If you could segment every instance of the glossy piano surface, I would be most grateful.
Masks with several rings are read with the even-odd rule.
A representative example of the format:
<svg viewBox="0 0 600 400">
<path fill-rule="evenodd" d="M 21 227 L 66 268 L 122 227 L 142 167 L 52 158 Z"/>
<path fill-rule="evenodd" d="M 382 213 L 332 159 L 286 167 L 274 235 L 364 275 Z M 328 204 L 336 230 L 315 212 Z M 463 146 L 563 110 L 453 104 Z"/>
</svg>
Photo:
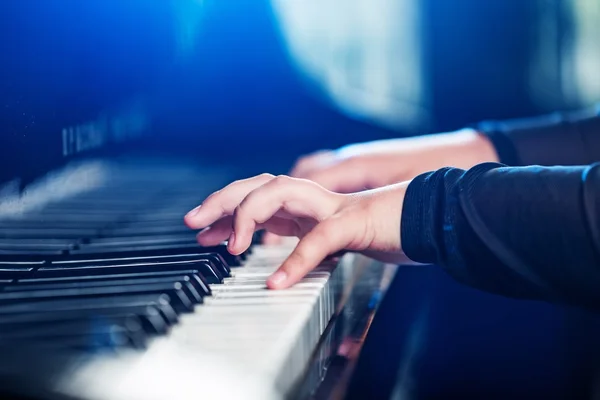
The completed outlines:
<svg viewBox="0 0 600 400">
<path fill-rule="evenodd" d="M 191 162 L 137 158 L 115 158 L 75 164 L 41 182 L 22 196 L 4 199 L 0 206 L 0 345 L 11 347 L 18 364 L 7 353 L 0 375 L 8 381 L 11 374 L 27 374 L 32 386 L 82 399 L 107 398 L 161 398 L 169 393 L 181 398 L 198 395 L 190 386 L 214 386 L 215 392 L 208 397 L 262 399 L 328 397 L 321 387 L 332 359 L 337 358 L 341 344 L 361 339 L 395 269 L 370 262 L 351 253 L 326 262 L 292 289 L 276 292 L 265 289 L 264 280 L 290 252 L 292 244 L 267 247 L 256 244 L 240 256 L 231 256 L 223 245 L 208 249 L 197 245 L 194 232 L 183 225 L 183 215 L 222 182 L 227 173 L 213 168 L 206 170 Z M 64 183 L 57 195 L 56 181 Z M 234 388 L 226 383 L 233 379 L 237 382 Z M 35 363 L 39 371 L 30 368 Z"/>
</svg>

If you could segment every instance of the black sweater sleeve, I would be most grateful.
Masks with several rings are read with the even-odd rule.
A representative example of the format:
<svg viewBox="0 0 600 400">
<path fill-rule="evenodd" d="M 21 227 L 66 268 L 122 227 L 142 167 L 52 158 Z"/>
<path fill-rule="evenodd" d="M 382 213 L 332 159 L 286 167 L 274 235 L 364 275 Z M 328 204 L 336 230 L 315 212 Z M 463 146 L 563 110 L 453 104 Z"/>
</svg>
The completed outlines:
<svg viewBox="0 0 600 400">
<path fill-rule="evenodd" d="M 600 310 L 600 164 L 584 167 L 508 167 L 498 164 L 481 164 L 467 171 L 453 168 L 447 168 L 417 176 L 408 186 L 403 206 L 401 235 L 404 252 L 414 261 L 439 265 L 459 281 L 480 289 L 508 296 L 569 303 Z"/>
<path fill-rule="evenodd" d="M 561 113 L 519 120 L 497 121 L 488 121 L 477 124 L 475 128 L 488 136 L 496 149 L 502 163 L 512 166 L 539 165 L 551 166 L 556 165 L 585 165 L 600 161 L 600 107 L 575 112 Z"/>
</svg>

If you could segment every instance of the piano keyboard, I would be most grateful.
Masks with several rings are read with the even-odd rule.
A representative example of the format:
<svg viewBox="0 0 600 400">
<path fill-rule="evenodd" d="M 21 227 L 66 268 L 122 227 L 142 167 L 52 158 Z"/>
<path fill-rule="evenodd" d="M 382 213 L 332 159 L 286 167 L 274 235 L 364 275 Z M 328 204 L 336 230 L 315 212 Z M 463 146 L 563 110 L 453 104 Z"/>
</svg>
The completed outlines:
<svg viewBox="0 0 600 400">
<path fill-rule="evenodd" d="M 77 368 L 69 371 L 68 378 L 54 381 L 52 390 L 78 398 L 142 399 L 173 397 L 173 386 L 180 388 L 204 387 L 201 391 L 191 391 L 189 397 L 202 393 L 211 398 L 252 398 L 261 399 L 293 397 L 295 388 L 304 375 L 318 343 L 347 292 L 353 267 L 349 256 L 325 262 L 295 287 L 284 291 L 267 291 L 264 282 L 293 248 L 294 241 L 275 247 L 265 247 L 255 243 L 245 254 L 234 256 L 227 252 L 225 245 L 208 248 L 197 246 L 194 232 L 183 225 L 183 215 L 223 182 L 223 174 L 208 174 L 192 165 L 122 160 L 119 164 L 103 165 L 103 175 L 96 170 L 93 177 L 77 172 L 82 185 L 65 178 L 61 181 L 69 188 L 70 196 L 55 196 L 53 186 L 41 187 L 21 199 L 0 203 L 0 345 L 77 354 Z M 183 390 L 173 398 L 188 398 L 187 391 Z M 182 383 L 182 375 L 190 378 Z"/>
</svg>

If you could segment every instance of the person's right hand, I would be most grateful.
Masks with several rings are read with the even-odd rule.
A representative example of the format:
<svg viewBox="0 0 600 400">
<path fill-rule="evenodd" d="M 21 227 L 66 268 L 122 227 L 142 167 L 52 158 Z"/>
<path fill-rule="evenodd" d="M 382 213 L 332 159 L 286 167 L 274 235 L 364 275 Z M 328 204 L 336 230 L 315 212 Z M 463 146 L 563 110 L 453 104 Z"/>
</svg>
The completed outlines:
<svg viewBox="0 0 600 400">
<path fill-rule="evenodd" d="M 417 137 L 376 141 L 356 144 L 332 151 L 320 151 L 300 158 L 290 172 L 290 176 L 311 180 L 331 191 L 343 193 L 350 193 L 377 188 L 409 180 L 422 173 L 449 166 L 467 169 L 484 162 L 499 162 L 498 157 L 494 148 L 485 136 L 471 129 L 465 129 L 460 131 Z M 272 245 L 280 243 L 281 239 L 272 233 L 265 233 L 263 240 L 263 244 Z"/>
<path fill-rule="evenodd" d="M 409 138 L 386 140 L 355 144 L 332 151 L 321 151 L 300 158 L 290 172 L 290 176 L 311 180 L 332 191 L 345 193 L 349 193 L 376 188 L 412 179 L 419 174 L 449 166 L 467 169 L 484 162 L 498 162 L 498 157 L 492 145 L 486 137 L 470 128 L 455 132 Z"/>
</svg>

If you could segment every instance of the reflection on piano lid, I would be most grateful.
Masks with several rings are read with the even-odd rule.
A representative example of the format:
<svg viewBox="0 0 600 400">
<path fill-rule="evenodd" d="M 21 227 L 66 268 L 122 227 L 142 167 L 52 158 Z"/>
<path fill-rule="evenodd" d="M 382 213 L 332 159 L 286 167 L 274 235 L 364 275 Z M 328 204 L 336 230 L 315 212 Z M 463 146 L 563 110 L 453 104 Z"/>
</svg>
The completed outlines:
<svg viewBox="0 0 600 400">
<path fill-rule="evenodd" d="M 231 256 L 224 245 L 208 248 L 197 246 L 194 232 L 184 227 L 182 216 L 210 192 L 226 182 L 225 174 L 213 169 L 206 171 L 191 163 L 170 160 L 119 158 L 76 165 L 39 184 L 24 195 L 0 203 L 0 345 L 3 355 L 0 365 L 0 393 L 43 398 L 58 396 L 81 399 L 237 398 L 259 399 L 308 398 L 317 393 L 337 393 L 339 389 L 322 390 L 321 381 L 337 380 L 324 374 L 341 341 L 353 335 L 362 337 L 381 297 L 393 267 L 368 265 L 363 258 L 352 254 L 326 261 L 296 286 L 286 291 L 268 291 L 263 283 L 289 253 L 295 241 L 274 247 L 263 247 L 256 242 L 244 255 Z"/>
</svg>

